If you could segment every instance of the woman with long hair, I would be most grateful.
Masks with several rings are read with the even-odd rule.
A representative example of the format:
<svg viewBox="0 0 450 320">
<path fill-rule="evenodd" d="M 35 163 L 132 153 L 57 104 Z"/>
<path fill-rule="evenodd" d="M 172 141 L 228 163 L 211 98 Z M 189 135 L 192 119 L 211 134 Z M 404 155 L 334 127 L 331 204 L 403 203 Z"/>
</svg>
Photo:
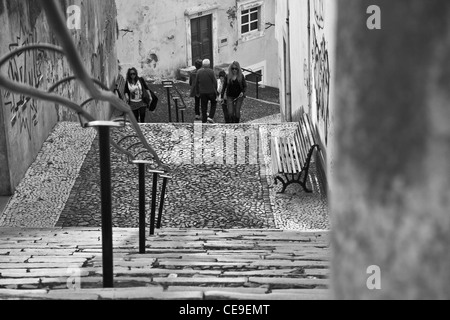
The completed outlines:
<svg viewBox="0 0 450 320">
<path fill-rule="evenodd" d="M 137 121 L 141 123 L 145 122 L 146 111 L 147 105 L 143 98 L 145 93 L 147 93 L 151 103 L 151 96 L 150 91 L 144 79 L 138 76 L 139 75 L 135 67 L 128 69 L 126 79 L 125 90 L 125 94 L 126 100 L 130 106 Z"/>
<path fill-rule="evenodd" d="M 241 110 L 247 88 L 247 84 L 242 72 L 240 65 L 237 61 L 233 61 L 233 63 L 229 66 L 227 80 L 224 87 L 222 91 L 222 97 L 224 92 L 226 93 L 227 101 L 228 115 L 228 119 L 230 123 L 239 123 Z"/>
</svg>

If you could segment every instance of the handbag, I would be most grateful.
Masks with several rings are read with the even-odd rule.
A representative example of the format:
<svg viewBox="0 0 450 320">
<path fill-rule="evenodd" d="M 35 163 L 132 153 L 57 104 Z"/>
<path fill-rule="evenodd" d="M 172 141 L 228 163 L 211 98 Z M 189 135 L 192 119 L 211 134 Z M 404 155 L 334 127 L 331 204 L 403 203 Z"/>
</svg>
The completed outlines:
<svg viewBox="0 0 450 320">
<path fill-rule="evenodd" d="M 152 100 L 150 104 L 148 102 L 149 102 L 149 98 L 148 98 L 146 103 L 147 103 L 147 107 L 149 110 L 150 111 L 154 112 L 157 106 L 158 100 L 158 99 L 154 92 L 151 90 L 149 90 L 152 98 Z M 147 96 L 149 95 L 147 94 L 146 94 Z"/>
<path fill-rule="evenodd" d="M 142 99 L 147 106 L 147 108 L 150 103 L 150 97 L 147 91 L 147 90 L 144 89 L 142 95 Z"/>
<path fill-rule="evenodd" d="M 155 110 L 157 105 L 158 99 L 154 92 L 153 91 L 149 89 L 151 96 L 151 103 L 150 101 L 150 97 L 147 91 L 148 90 L 143 90 L 143 94 L 142 98 L 143 102 L 148 106 L 146 106 L 150 111 L 154 111 Z"/>
</svg>

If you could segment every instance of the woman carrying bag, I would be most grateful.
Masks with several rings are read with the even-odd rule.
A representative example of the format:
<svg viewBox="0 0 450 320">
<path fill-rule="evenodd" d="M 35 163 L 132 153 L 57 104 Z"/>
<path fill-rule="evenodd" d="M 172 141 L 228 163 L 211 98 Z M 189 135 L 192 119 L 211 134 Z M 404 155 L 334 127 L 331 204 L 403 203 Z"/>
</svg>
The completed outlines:
<svg viewBox="0 0 450 320">
<path fill-rule="evenodd" d="M 228 119 L 230 123 L 240 123 L 241 108 L 243 104 L 247 87 L 247 84 L 242 72 L 240 65 L 237 61 L 234 61 L 229 67 L 227 79 L 221 93 L 222 97 L 225 92 L 227 99 Z"/>
<path fill-rule="evenodd" d="M 138 76 L 138 71 L 134 68 L 130 68 L 127 73 L 125 89 L 125 96 L 135 117 L 137 121 L 141 123 L 145 123 L 146 109 L 153 103 L 154 105 L 153 97 L 152 93 L 148 87 L 144 79 Z"/>
</svg>

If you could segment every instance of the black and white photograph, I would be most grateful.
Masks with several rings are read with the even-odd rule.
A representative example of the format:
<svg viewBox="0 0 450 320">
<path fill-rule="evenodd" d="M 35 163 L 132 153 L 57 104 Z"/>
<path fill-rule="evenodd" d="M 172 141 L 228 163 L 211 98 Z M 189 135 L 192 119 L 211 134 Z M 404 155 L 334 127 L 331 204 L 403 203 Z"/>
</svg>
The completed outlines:
<svg viewBox="0 0 450 320">
<path fill-rule="evenodd" d="M 439 0 L 0 0 L 0 300 L 148 300 L 170 302 L 166 316 L 217 319 L 239 317 L 278 318 L 282 307 L 297 311 L 299 300 L 450 300 L 450 1 Z"/>
</svg>

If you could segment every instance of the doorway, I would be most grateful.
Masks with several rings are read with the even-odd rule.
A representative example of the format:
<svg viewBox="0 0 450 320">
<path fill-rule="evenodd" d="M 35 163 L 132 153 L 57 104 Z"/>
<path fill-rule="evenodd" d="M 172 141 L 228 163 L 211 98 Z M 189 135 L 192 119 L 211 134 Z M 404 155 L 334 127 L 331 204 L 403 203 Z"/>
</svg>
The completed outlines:
<svg viewBox="0 0 450 320">
<path fill-rule="evenodd" d="M 206 15 L 198 18 L 191 19 L 191 37 L 192 59 L 192 66 L 197 59 L 209 59 L 211 62 L 211 67 L 214 67 L 213 54 L 212 19 L 212 15 Z"/>
</svg>

